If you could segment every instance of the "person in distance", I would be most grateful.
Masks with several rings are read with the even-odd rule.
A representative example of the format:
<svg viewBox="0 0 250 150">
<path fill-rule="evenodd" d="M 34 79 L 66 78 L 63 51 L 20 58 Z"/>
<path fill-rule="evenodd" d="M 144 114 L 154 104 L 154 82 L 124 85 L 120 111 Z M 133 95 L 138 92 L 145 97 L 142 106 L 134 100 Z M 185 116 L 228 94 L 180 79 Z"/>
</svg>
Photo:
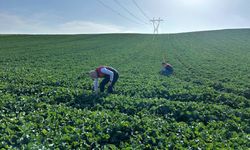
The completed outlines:
<svg viewBox="0 0 250 150">
<path fill-rule="evenodd" d="M 94 70 L 92 70 L 89 72 L 89 76 L 93 79 L 94 79 L 94 90 L 97 95 L 98 91 L 98 78 L 105 78 L 101 81 L 100 86 L 100 92 L 104 92 L 105 86 L 107 84 L 108 84 L 108 88 L 107 92 L 109 93 L 113 93 L 113 88 L 119 77 L 119 74 L 117 70 L 111 67 L 105 66 L 100 66 Z"/>
<path fill-rule="evenodd" d="M 162 62 L 162 68 L 160 72 L 160 74 L 167 76 L 169 76 L 173 74 L 173 69 L 172 65 L 166 62 Z"/>
</svg>

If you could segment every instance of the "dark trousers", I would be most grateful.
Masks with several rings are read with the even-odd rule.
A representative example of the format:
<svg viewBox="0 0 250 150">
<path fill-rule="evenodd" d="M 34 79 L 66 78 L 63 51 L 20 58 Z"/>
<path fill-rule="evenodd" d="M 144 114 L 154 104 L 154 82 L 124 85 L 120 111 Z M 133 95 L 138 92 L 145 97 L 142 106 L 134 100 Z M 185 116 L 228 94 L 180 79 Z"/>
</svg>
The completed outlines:
<svg viewBox="0 0 250 150">
<path fill-rule="evenodd" d="M 108 93 L 112 93 L 113 91 L 113 87 L 117 81 L 119 77 L 119 74 L 117 72 L 113 72 L 114 74 L 113 80 L 111 84 L 109 85 L 108 89 Z M 100 91 L 103 92 L 104 92 L 105 86 L 110 80 L 110 76 L 107 75 L 107 77 L 106 75 L 100 84 Z"/>
</svg>

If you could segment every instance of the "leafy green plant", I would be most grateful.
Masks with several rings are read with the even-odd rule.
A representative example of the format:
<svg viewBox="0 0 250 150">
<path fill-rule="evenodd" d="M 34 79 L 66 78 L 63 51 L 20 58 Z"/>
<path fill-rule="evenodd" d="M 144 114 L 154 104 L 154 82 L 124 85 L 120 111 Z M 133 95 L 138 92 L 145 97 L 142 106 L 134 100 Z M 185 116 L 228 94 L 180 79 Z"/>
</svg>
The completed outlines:
<svg viewBox="0 0 250 150">
<path fill-rule="evenodd" d="M 0 149 L 249 149 L 250 120 L 249 81 L 250 29 L 243 29 L 163 35 L 159 35 L 152 41 L 152 35 L 126 34 L 78 35 L 0 35 Z M 99 65 L 109 65 L 117 68 L 120 73 L 120 77 L 115 87 L 115 93 L 110 95 L 104 93 L 96 95 L 92 91 L 92 81 L 85 73 Z M 168 77 L 159 75 L 162 58 L 165 54 L 174 67 L 175 75 Z"/>
</svg>

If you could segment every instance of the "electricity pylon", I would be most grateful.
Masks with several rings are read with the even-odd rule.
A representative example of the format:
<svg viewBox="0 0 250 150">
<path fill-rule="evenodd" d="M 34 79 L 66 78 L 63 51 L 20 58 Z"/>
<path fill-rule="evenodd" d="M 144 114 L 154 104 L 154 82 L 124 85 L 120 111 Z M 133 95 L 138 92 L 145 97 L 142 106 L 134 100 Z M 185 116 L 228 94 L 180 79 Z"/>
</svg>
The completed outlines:
<svg viewBox="0 0 250 150">
<path fill-rule="evenodd" d="M 154 29 L 154 34 L 158 34 L 158 31 L 161 20 L 162 22 L 163 20 L 159 18 L 159 19 L 152 18 L 154 19 L 150 20 L 152 22 Z"/>
</svg>

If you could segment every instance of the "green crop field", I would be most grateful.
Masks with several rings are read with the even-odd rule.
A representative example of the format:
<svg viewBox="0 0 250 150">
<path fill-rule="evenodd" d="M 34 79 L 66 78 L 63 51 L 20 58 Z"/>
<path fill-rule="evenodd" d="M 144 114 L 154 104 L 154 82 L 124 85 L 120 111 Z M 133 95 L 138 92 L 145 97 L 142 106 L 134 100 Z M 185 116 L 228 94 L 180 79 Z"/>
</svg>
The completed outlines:
<svg viewBox="0 0 250 150">
<path fill-rule="evenodd" d="M 135 34 L 60 35 L 0 35 L 0 149 L 134 149 L 250 149 L 250 29 L 240 29 L 238 30 L 228 30 L 158 35 L 153 40 L 153 35 Z M 97 95 L 91 92 L 93 81 L 85 73 L 100 65 L 105 65 L 114 67 L 120 72 L 120 77 L 115 87 L 115 93 L 110 95 L 105 93 Z M 162 60 L 165 55 L 174 68 L 174 75 L 169 77 L 159 75 Z"/>
</svg>

